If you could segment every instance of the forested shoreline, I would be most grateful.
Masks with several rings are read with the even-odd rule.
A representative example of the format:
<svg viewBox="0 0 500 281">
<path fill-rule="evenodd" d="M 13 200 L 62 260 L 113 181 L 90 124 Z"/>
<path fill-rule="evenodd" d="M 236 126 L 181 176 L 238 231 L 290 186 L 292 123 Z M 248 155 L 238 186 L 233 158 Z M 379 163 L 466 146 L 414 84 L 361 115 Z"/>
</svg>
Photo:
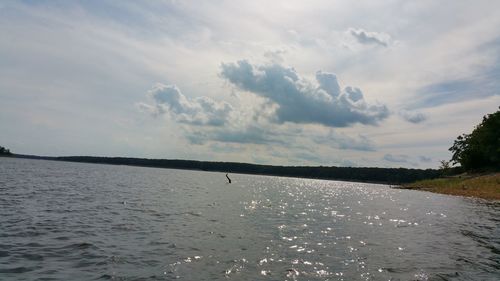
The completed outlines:
<svg viewBox="0 0 500 281">
<path fill-rule="evenodd" d="M 177 169 L 221 172 L 265 175 L 308 178 L 351 181 L 397 184 L 413 182 L 419 180 L 436 178 L 440 176 L 441 171 L 434 169 L 426 169 L 386 168 L 364 167 L 307 166 L 279 166 L 254 164 L 233 162 L 216 162 L 189 160 L 163 159 L 155 159 L 120 157 L 71 156 L 59 157 L 48 157 L 25 155 L 18 155 L 14 154 L 13 157 L 37 159 L 103 164 L 136 166 Z"/>
</svg>

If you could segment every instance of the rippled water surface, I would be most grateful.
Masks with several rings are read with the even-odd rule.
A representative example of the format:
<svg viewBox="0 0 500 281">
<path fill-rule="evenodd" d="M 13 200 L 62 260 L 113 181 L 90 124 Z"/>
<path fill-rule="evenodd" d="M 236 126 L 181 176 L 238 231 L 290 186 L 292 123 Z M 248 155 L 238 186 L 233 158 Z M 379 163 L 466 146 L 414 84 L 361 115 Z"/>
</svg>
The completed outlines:
<svg viewBox="0 0 500 281">
<path fill-rule="evenodd" d="M 398 190 L 382 185 L 232 174 L 233 184 L 227 184 L 224 174 L 218 173 L 90 164 L 0 158 L 0 280 L 236 280 L 500 280 L 500 204 L 489 202 L 415 191 Z"/>
</svg>

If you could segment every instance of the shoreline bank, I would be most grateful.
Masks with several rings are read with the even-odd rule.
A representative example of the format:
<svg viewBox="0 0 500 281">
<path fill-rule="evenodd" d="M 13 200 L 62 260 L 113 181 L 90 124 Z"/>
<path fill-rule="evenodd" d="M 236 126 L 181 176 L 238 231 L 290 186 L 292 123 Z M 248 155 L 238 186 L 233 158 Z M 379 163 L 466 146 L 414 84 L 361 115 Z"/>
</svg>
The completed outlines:
<svg viewBox="0 0 500 281">
<path fill-rule="evenodd" d="M 475 175 L 467 175 L 454 177 L 440 178 L 435 179 L 418 181 L 413 183 L 401 185 L 397 188 L 403 189 L 427 191 L 436 193 L 461 196 L 479 198 L 491 200 L 500 201 L 500 173 L 489 173 L 491 174 Z"/>
</svg>

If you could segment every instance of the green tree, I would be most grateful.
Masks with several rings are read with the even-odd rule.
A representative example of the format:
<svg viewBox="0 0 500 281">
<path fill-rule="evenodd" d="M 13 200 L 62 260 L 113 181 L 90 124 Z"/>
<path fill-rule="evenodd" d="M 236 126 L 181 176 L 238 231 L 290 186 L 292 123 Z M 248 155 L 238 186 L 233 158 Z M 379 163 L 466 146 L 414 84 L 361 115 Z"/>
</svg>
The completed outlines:
<svg viewBox="0 0 500 281">
<path fill-rule="evenodd" d="M 9 149 L 4 148 L 6 147 L 0 146 L 0 155 L 10 155 L 12 154 Z"/>
<path fill-rule="evenodd" d="M 500 110 L 494 113 L 490 114 L 483 117 L 482 123 L 475 127 L 475 128 L 471 134 L 464 134 L 460 136 L 454 141 L 453 146 L 449 149 L 453 154 L 451 161 L 455 164 L 460 164 L 466 171 L 474 170 L 493 169 L 500 170 Z"/>
<path fill-rule="evenodd" d="M 452 161 L 440 160 L 440 165 L 439 169 L 443 176 L 444 175 L 448 175 L 450 172 L 451 168 L 450 163 Z"/>
</svg>

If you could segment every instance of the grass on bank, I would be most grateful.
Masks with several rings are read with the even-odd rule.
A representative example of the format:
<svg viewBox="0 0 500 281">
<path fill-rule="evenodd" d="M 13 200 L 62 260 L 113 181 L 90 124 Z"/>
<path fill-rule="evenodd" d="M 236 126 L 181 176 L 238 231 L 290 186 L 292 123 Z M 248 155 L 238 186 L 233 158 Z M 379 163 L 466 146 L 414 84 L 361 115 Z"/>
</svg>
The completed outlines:
<svg viewBox="0 0 500 281">
<path fill-rule="evenodd" d="M 493 173 L 495 174 L 479 175 L 463 175 L 459 176 L 418 181 L 414 183 L 403 185 L 403 188 L 408 189 L 428 191 L 438 193 L 480 198 L 494 200 L 500 200 L 500 173 Z"/>
</svg>

